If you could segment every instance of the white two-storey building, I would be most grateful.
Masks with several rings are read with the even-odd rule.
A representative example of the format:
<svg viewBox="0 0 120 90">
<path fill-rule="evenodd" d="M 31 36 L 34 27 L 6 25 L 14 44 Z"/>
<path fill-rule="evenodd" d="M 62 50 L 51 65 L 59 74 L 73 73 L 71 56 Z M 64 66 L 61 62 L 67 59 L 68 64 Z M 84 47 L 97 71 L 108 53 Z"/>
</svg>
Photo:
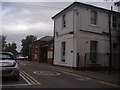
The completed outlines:
<svg viewBox="0 0 120 90">
<path fill-rule="evenodd" d="M 104 67 L 108 67 L 110 63 L 109 64 L 110 59 L 109 54 L 111 49 L 112 53 L 113 54 L 114 52 L 114 54 L 112 58 L 112 66 L 116 68 L 120 68 L 118 64 L 119 60 L 120 59 L 116 58 L 118 55 L 120 46 L 119 45 L 119 38 L 118 40 L 119 35 L 118 33 L 120 30 L 120 13 L 108 10 L 90 5 L 77 2 L 75 2 L 69 6 L 51 18 L 54 20 L 54 65 L 58 65 L 72 67 L 89 67 L 94 64 L 94 66 L 97 65 Z M 110 30 L 111 31 L 111 37 L 110 35 Z M 110 49 L 110 44 L 112 48 Z"/>
</svg>

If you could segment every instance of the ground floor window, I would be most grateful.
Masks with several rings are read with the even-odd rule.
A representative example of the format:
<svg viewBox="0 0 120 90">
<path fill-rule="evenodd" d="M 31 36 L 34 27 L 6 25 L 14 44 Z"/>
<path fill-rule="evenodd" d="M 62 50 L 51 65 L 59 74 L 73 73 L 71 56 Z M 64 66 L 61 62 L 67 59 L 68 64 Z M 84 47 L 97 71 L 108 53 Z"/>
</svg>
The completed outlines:
<svg viewBox="0 0 120 90">
<path fill-rule="evenodd" d="M 66 52 L 65 54 L 66 50 L 66 42 L 62 42 L 61 45 L 61 61 L 64 61 L 65 63 L 65 58 Z"/>
<path fill-rule="evenodd" d="M 34 53 L 34 59 L 37 59 L 38 58 L 36 53 L 35 55 Z"/>
<path fill-rule="evenodd" d="M 97 51 L 98 41 L 92 41 L 94 40 L 90 41 L 90 57 L 91 63 L 96 63 L 97 59 Z"/>
<path fill-rule="evenodd" d="M 53 52 L 52 51 L 48 51 L 48 58 L 52 59 L 53 57 Z"/>
</svg>

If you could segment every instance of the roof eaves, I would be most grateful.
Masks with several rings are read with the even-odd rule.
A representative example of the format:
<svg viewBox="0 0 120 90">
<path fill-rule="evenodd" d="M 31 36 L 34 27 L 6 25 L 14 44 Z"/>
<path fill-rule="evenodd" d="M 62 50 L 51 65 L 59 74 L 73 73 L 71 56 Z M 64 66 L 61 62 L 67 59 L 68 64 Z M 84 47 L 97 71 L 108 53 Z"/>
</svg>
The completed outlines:
<svg viewBox="0 0 120 90">
<path fill-rule="evenodd" d="M 79 5 L 77 6 L 82 5 L 87 6 L 99 9 L 106 11 L 111 12 L 111 10 L 105 9 L 106 8 L 97 7 L 92 5 L 79 2 L 75 2 L 73 3 L 58 13 L 54 16 L 51 18 L 54 19 L 60 14 L 67 10 L 71 7 L 74 6 L 76 6 Z M 120 14 L 120 13 L 116 11 L 112 11 L 114 13 Z"/>
<path fill-rule="evenodd" d="M 58 13 L 51 18 L 53 19 L 61 13 L 65 11 L 76 4 L 76 2 L 73 3 L 67 7 L 62 10 Z"/>
</svg>

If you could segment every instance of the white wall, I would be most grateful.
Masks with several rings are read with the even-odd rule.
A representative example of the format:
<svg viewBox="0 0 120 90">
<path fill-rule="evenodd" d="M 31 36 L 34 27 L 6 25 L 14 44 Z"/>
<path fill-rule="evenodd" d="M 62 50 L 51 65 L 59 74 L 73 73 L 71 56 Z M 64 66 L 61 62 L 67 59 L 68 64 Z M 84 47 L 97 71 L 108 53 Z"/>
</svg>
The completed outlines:
<svg viewBox="0 0 120 90">
<path fill-rule="evenodd" d="M 66 15 L 66 23 L 67 27 L 66 28 L 62 28 L 62 15 L 57 17 L 55 20 L 55 33 L 58 32 L 58 38 L 55 34 L 55 47 L 54 64 L 57 65 L 62 65 L 67 66 L 76 67 L 76 56 L 78 52 L 81 56 L 85 56 L 85 53 L 90 53 L 90 42 L 91 40 L 95 40 L 98 41 L 98 53 L 109 53 L 109 37 L 104 35 L 99 35 L 103 33 L 101 32 L 105 32 L 109 33 L 109 14 L 106 12 L 105 11 L 94 8 L 89 7 L 78 7 L 70 10 L 66 12 L 64 11 Z M 62 42 L 65 41 L 66 43 L 66 61 L 64 62 L 61 61 L 61 42 Z M 90 19 L 91 15 L 91 10 L 92 10 L 96 11 L 98 16 L 97 21 L 97 25 L 91 25 Z M 101 61 L 96 62 L 99 63 L 101 63 L 101 65 L 105 66 L 109 66 L 105 62 Z M 87 32 L 80 31 L 80 30 L 89 31 L 93 32 L 100 33 L 100 34 L 91 33 Z M 71 31 L 74 31 L 74 35 L 67 34 Z M 70 52 L 73 50 L 73 53 Z M 113 36 L 115 36 L 114 34 Z M 116 34 L 116 31 L 115 32 Z M 83 59 L 84 61 L 84 58 Z"/>
<path fill-rule="evenodd" d="M 104 31 L 105 33 L 105 31 L 108 32 L 109 30 L 109 25 L 108 18 L 109 20 L 108 14 L 100 10 L 96 9 L 92 9 L 88 8 L 79 7 L 78 6 L 77 11 L 79 14 L 80 15 L 76 17 L 80 19 L 76 19 L 81 21 L 78 23 L 78 27 L 80 27 L 77 29 L 81 30 L 80 29 L 89 31 L 100 32 L 100 33 Z M 96 11 L 98 16 L 97 21 L 98 21 L 96 27 L 95 25 L 91 25 L 90 20 L 91 14 L 91 10 L 92 10 Z"/>
<path fill-rule="evenodd" d="M 76 45 L 77 48 L 76 49 L 77 51 L 75 52 L 80 54 L 82 59 L 81 58 L 80 65 L 81 67 L 84 66 L 84 62 L 85 58 L 84 59 L 85 53 L 90 53 L 90 41 L 93 40 L 98 41 L 98 53 L 109 53 L 110 48 L 109 43 L 109 36 L 101 35 L 87 32 L 79 31 L 82 30 L 87 31 L 94 32 L 102 34 L 102 32 L 106 32 L 109 33 L 109 15 L 108 13 L 101 10 L 96 9 L 94 8 L 95 9 L 85 8 L 80 7 L 78 8 L 77 9 L 78 15 L 76 15 L 76 22 L 78 22 L 76 26 L 76 30 L 77 30 L 75 34 L 77 44 Z M 103 55 L 101 54 L 102 55 L 101 58 L 99 54 L 99 57 L 97 63 L 101 64 L 103 66 L 108 66 L 108 62 L 109 58 L 107 55 Z M 91 10 L 92 10 L 96 11 L 98 16 L 97 21 L 97 25 L 91 25 L 90 22 Z M 117 36 L 118 31 L 114 30 L 112 30 L 112 42 L 114 42 L 118 43 L 116 36 Z M 119 20 L 120 18 L 118 18 L 118 23 L 120 20 Z"/>
<path fill-rule="evenodd" d="M 74 52 L 76 52 L 74 48 L 72 47 L 74 46 L 73 43 L 73 35 L 69 34 L 68 33 L 72 31 L 73 31 L 73 12 L 72 10 L 70 11 L 65 13 L 66 15 L 66 26 L 68 27 L 62 28 L 62 16 L 61 16 L 56 19 L 55 20 L 55 32 L 58 32 L 58 38 L 55 34 L 55 47 L 54 51 L 55 49 L 54 53 L 55 51 L 54 58 L 54 64 L 56 65 L 60 65 L 72 67 L 75 67 L 76 64 L 75 63 L 73 60 L 74 60 L 74 54 L 73 56 Z M 65 41 L 66 43 L 66 53 L 65 62 L 61 61 L 61 42 L 62 42 Z"/>
<path fill-rule="evenodd" d="M 80 60 L 80 67 L 84 67 L 85 58 L 85 54 L 88 53 L 90 53 L 90 41 L 93 40 L 98 41 L 98 53 L 107 53 L 111 52 L 109 50 L 109 37 L 104 35 L 99 35 L 103 33 L 101 32 L 109 32 L 109 14 L 100 10 L 94 8 L 94 9 L 79 7 L 78 7 L 76 11 L 78 12 L 78 15 L 76 15 L 76 22 L 78 22 L 76 26 L 76 31 L 75 35 L 76 41 L 76 51 L 77 49 L 76 53 L 79 53 L 80 57 L 81 55 Z M 91 15 L 91 10 L 93 10 L 97 12 L 97 25 L 91 25 L 90 19 Z M 103 66 L 108 66 L 108 60 L 109 60 L 107 56 L 104 56 L 105 58 L 98 59 L 97 63 L 101 64 Z M 100 34 L 91 33 L 87 32 L 79 31 L 81 30 L 93 32 L 100 33 Z M 90 58 L 89 56 L 88 60 Z"/>
<path fill-rule="evenodd" d="M 73 52 L 72 54 L 73 48 L 73 36 L 71 35 L 72 36 L 68 35 L 65 35 L 67 36 L 60 37 L 60 40 L 56 40 L 55 43 L 55 50 L 54 54 L 55 52 L 54 57 L 54 64 L 57 65 L 61 65 L 68 66 L 72 67 L 74 62 L 73 61 Z M 64 40 L 66 43 L 66 53 L 65 62 L 61 61 L 61 44 Z"/>
<path fill-rule="evenodd" d="M 62 16 L 61 16 L 56 19 L 55 20 L 55 31 L 59 33 L 59 35 L 63 35 L 69 33 L 67 32 L 73 31 L 73 13 L 74 12 L 70 11 L 65 13 L 66 15 L 66 27 L 64 29 L 62 26 Z M 56 39 L 59 39 L 59 37 L 57 38 L 56 36 Z"/>
<path fill-rule="evenodd" d="M 97 35 L 89 33 L 84 32 L 80 32 L 79 35 L 79 37 L 77 39 L 77 50 L 76 48 L 77 52 L 78 53 L 79 53 L 81 57 L 82 57 L 81 62 L 83 62 L 81 67 L 83 66 L 84 67 L 83 63 L 84 63 L 85 57 L 86 52 L 88 56 L 86 57 L 88 57 L 87 60 L 89 60 L 90 56 L 89 58 L 90 48 L 90 41 L 93 40 L 98 41 L 98 50 L 97 48 L 98 54 L 99 52 L 101 56 L 102 55 L 100 58 L 99 56 L 97 63 L 102 65 L 103 66 L 108 66 L 108 63 L 107 63 L 109 59 L 108 60 L 109 56 L 108 58 L 107 55 L 102 56 L 104 55 L 101 53 L 105 53 L 103 54 L 107 53 L 106 54 L 109 53 L 109 38 L 106 36 Z M 103 58 L 101 57 L 103 56 Z M 90 64 L 89 62 L 88 64 Z"/>
</svg>

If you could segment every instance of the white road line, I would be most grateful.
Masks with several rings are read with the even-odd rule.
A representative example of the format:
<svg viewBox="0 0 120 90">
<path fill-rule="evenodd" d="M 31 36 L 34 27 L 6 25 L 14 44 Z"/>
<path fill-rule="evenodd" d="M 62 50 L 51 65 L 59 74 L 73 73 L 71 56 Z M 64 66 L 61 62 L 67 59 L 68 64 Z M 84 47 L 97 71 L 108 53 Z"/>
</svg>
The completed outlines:
<svg viewBox="0 0 120 90">
<path fill-rule="evenodd" d="M 29 84 L 15 84 L 11 85 L 13 84 L 9 85 L 0 85 L 0 87 L 2 86 L 6 87 L 4 86 L 10 87 L 19 86 L 23 86 L 32 85 L 27 79 L 26 80 L 22 74 L 19 75 Z"/>
<path fill-rule="evenodd" d="M 20 75 L 29 85 L 33 85 L 25 78 L 24 77 L 21 73 Z"/>
<path fill-rule="evenodd" d="M 7 87 L 5 86 L 9 87 L 20 86 L 27 86 L 31 84 L 12 84 L 14 85 L 10 84 L 12 85 L 0 85 L 1 86 Z"/>
<path fill-rule="evenodd" d="M 68 70 L 61 69 L 54 67 L 52 67 L 53 69 L 58 71 L 59 69 L 59 72 L 65 73 L 70 75 L 82 78 L 87 80 L 98 81 L 96 82 L 101 83 L 105 85 L 113 86 L 119 88 L 120 88 L 120 85 L 119 85 L 105 81 L 98 80 L 87 76 L 81 75 L 74 73 L 73 73 Z M 39 66 L 41 65 L 38 66 L 48 69 L 49 67 L 48 68 L 43 66 L 44 65 Z"/>
</svg>

